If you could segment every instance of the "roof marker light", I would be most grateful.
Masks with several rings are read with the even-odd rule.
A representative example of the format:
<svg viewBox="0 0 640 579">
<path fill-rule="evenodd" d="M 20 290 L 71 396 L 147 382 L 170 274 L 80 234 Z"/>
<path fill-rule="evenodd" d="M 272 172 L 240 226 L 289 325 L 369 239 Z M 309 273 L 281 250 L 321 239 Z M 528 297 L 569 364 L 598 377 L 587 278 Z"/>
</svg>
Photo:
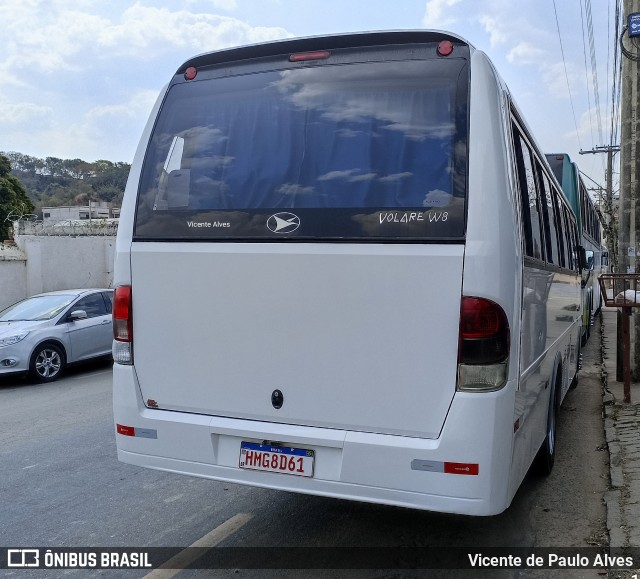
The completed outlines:
<svg viewBox="0 0 640 579">
<path fill-rule="evenodd" d="M 443 40 L 438 44 L 437 51 L 438 55 L 443 56 L 449 56 L 453 51 L 454 48 L 453 43 L 447 40 Z"/>
<path fill-rule="evenodd" d="M 190 81 L 196 78 L 197 74 L 197 69 L 194 67 L 188 67 L 185 72 L 184 74 L 184 78 L 188 81 Z"/>
<path fill-rule="evenodd" d="M 295 53 L 290 55 L 289 60 L 291 62 L 297 62 L 315 60 L 320 60 L 329 58 L 331 53 L 328 51 L 315 51 L 313 52 Z"/>
</svg>

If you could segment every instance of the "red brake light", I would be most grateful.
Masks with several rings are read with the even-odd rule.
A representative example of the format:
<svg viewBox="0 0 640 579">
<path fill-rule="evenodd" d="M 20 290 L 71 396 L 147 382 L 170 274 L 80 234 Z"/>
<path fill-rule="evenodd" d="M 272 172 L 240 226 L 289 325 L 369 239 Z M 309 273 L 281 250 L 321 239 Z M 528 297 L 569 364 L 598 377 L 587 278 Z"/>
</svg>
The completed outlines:
<svg viewBox="0 0 640 579">
<path fill-rule="evenodd" d="M 509 352 L 509 328 L 506 316 L 501 307 L 488 299 L 472 297 L 463 297 L 461 306 L 459 340 L 459 362 L 465 364 L 490 364 L 502 362 L 507 359 Z"/>
<path fill-rule="evenodd" d="M 303 61 L 316 60 L 327 59 L 330 55 L 330 51 L 313 51 L 315 52 L 296 53 L 290 55 L 289 60 L 291 62 L 299 62 Z"/>
<path fill-rule="evenodd" d="M 197 74 L 197 69 L 194 67 L 188 67 L 185 72 L 184 74 L 184 78 L 189 81 L 190 81 L 196 78 Z"/>
<path fill-rule="evenodd" d="M 113 323 L 114 339 L 118 341 L 127 342 L 131 342 L 133 338 L 132 327 L 132 301 L 131 286 L 117 286 L 114 291 L 113 314 Z"/>
</svg>

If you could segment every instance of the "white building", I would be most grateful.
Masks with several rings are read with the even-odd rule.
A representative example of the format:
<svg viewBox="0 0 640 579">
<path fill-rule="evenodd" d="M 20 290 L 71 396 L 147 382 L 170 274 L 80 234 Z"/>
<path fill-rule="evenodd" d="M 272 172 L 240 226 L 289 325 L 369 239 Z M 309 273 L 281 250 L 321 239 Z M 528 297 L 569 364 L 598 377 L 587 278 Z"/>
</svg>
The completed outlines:
<svg viewBox="0 0 640 579">
<path fill-rule="evenodd" d="M 98 219 L 106 219 L 114 216 L 116 210 L 112 210 L 107 202 L 92 202 L 88 205 L 80 206 L 71 206 L 43 207 L 43 221 L 45 225 L 56 223 L 62 221 Z M 117 212 L 119 215 L 119 208 Z"/>
</svg>

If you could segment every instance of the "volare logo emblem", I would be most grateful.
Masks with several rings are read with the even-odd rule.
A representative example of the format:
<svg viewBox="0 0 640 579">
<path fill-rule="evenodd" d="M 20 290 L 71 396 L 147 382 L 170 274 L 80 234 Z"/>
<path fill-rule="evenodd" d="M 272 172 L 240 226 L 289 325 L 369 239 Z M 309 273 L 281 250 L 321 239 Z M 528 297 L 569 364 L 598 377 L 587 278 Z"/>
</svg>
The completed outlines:
<svg viewBox="0 0 640 579">
<path fill-rule="evenodd" d="M 266 224 L 268 229 L 274 233 L 282 234 L 287 233 L 291 233 L 298 229 L 300 225 L 300 218 L 296 215 L 291 213 L 283 212 L 270 216 Z"/>
</svg>

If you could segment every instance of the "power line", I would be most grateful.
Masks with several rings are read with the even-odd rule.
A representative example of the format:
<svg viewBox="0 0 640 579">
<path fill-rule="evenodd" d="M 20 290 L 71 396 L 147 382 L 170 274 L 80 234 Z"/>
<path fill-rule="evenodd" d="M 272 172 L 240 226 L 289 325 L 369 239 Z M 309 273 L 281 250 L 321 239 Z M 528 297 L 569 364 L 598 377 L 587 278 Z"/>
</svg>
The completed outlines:
<svg viewBox="0 0 640 579">
<path fill-rule="evenodd" d="M 615 15 L 614 21 L 615 23 L 613 42 L 614 63 L 613 68 L 613 82 L 611 94 L 611 118 L 610 141 L 610 145 L 618 141 L 618 135 L 621 95 L 621 84 L 622 62 L 619 58 L 618 43 L 618 38 L 620 33 L 621 15 L 621 0 L 616 0 Z"/>
<path fill-rule="evenodd" d="M 602 120 L 601 115 L 597 69 L 593 28 L 593 23 L 591 5 L 591 0 L 585 0 L 585 7 L 587 19 L 587 28 L 589 41 L 592 76 L 594 96 L 598 126 L 598 131 L 600 142 L 603 142 Z"/>
<path fill-rule="evenodd" d="M 556 4 L 555 0 L 552 0 L 554 9 L 556 23 L 562 58 L 563 62 L 564 69 L 569 95 L 572 112 L 573 116 L 574 124 L 578 141 L 579 147 L 582 148 L 575 111 L 569 80 L 568 76 L 564 51 L 560 30 Z"/>
<path fill-rule="evenodd" d="M 581 0 L 580 3 L 581 16 L 582 34 L 583 50 L 585 73 L 585 84 L 587 88 L 588 109 L 589 115 L 588 114 L 590 128 L 592 144 L 595 144 L 591 111 L 591 105 L 590 92 L 588 89 L 589 84 L 588 79 L 587 54 L 586 44 L 585 39 L 585 20 L 583 6 L 583 0 Z"/>
</svg>

